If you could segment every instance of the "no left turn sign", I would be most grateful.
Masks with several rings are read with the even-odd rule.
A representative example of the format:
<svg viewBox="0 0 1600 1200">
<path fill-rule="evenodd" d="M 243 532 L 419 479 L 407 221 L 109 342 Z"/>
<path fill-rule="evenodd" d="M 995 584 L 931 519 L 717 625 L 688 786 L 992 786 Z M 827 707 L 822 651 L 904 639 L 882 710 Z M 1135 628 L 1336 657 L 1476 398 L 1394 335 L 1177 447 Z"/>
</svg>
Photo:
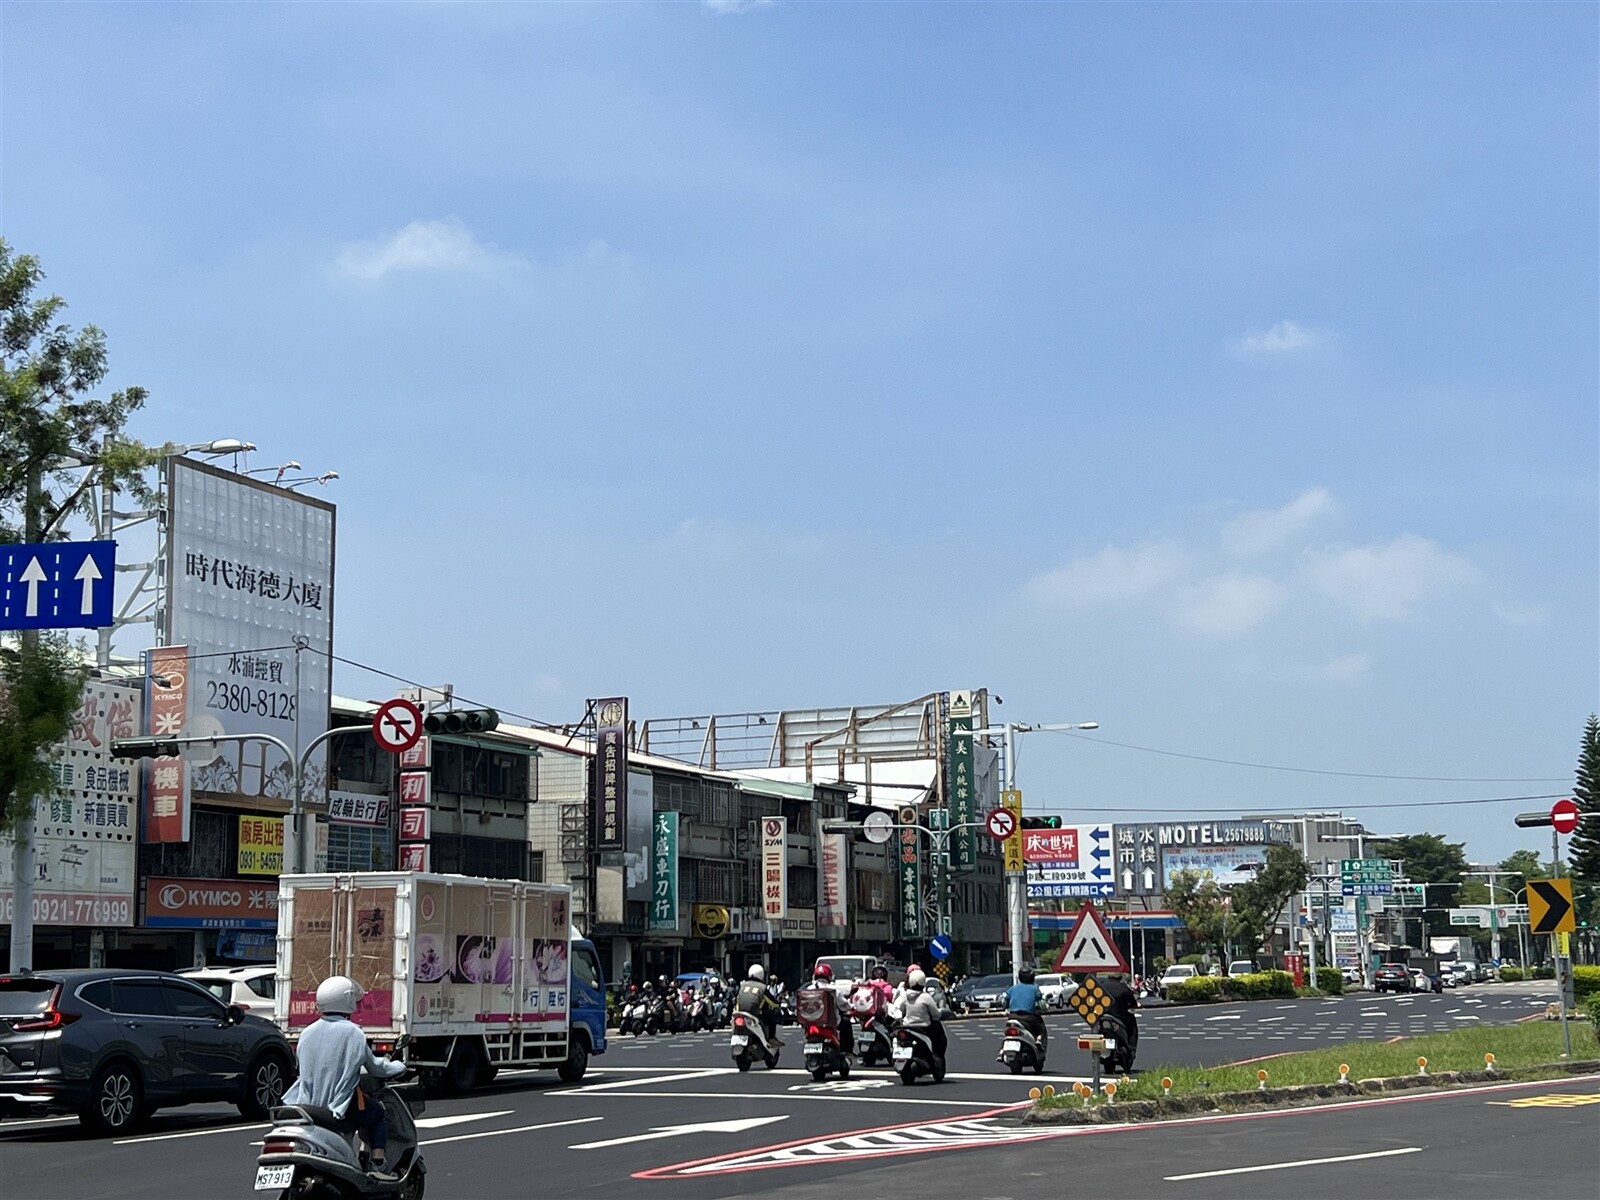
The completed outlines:
<svg viewBox="0 0 1600 1200">
<path fill-rule="evenodd" d="M 373 736 L 381 747 L 393 753 L 400 753 L 412 747 L 421 737 L 423 726 L 423 717 L 420 708 L 404 698 L 394 698 L 380 705 L 373 719 Z"/>
<path fill-rule="evenodd" d="M 989 813 L 986 819 L 986 826 L 988 831 L 995 839 L 1003 841 L 1012 836 L 1016 829 L 1016 820 L 1014 816 L 1007 808 L 997 808 Z"/>
</svg>

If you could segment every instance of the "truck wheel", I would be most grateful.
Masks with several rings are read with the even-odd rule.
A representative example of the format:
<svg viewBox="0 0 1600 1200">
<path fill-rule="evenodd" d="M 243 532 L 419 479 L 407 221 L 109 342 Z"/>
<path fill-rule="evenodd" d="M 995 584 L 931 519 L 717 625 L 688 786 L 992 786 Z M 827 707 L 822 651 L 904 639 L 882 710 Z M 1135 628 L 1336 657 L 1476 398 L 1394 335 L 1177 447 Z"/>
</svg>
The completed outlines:
<svg viewBox="0 0 1600 1200">
<path fill-rule="evenodd" d="M 559 1078 L 568 1083 L 577 1083 L 582 1079 L 586 1071 L 589 1056 L 586 1044 L 580 1035 L 574 1033 L 569 1036 L 569 1049 L 567 1059 L 557 1070 Z"/>
<path fill-rule="evenodd" d="M 467 1094 L 477 1086 L 482 1065 L 480 1052 L 475 1044 L 465 1038 L 457 1038 L 442 1077 L 446 1090 L 452 1094 Z"/>
</svg>

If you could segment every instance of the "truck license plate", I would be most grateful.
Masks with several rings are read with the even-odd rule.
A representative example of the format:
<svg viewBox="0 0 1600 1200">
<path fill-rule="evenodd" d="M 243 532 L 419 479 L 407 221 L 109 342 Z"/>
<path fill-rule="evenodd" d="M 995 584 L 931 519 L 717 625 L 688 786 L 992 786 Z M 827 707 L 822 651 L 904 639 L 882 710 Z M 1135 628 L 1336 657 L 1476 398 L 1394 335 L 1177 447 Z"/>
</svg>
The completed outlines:
<svg viewBox="0 0 1600 1200">
<path fill-rule="evenodd" d="M 1008 1039 L 1003 1042 L 1002 1052 L 1018 1052 L 1021 1048 L 1021 1044 L 1020 1040 L 1014 1039 Z"/>
<path fill-rule="evenodd" d="M 292 1185 L 294 1176 L 294 1165 L 284 1165 L 280 1166 L 259 1166 L 253 1189 L 258 1191 L 287 1189 Z"/>
<path fill-rule="evenodd" d="M 733 1047 L 745 1047 L 748 1043 L 748 1035 L 736 1034 L 730 1038 L 730 1045 Z"/>
</svg>

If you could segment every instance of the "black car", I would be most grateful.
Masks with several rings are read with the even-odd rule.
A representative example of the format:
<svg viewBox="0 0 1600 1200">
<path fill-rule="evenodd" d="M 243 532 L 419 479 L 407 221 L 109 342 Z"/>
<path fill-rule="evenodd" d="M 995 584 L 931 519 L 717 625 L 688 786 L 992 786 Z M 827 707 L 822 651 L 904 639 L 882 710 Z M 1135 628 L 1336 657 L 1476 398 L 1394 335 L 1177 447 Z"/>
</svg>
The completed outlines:
<svg viewBox="0 0 1600 1200">
<path fill-rule="evenodd" d="M 124 1133 L 157 1108 L 205 1102 L 234 1102 L 245 1116 L 260 1120 L 280 1100 L 294 1069 L 294 1054 L 275 1024 L 223 1003 L 205 989 L 175 974 L 137 970 L 77 969 L 0 976 L 0 1116 L 8 1109 L 61 1109 L 77 1112 L 85 1126 L 100 1134 Z"/>
<path fill-rule="evenodd" d="M 1414 990 L 1412 977 L 1407 965 L 1396 963 L 1384 963 L 1375 970 L 1373 977 L 1373 991 L 1378 992 L 1392 991 L 1397 992 L 1410 992 Z"/>
<path fill-rule="evenodd" d="M 1004 1005 L 1006 992 L 1013 985 L 1013 977 L 1008 973 L 987 975 L 962 981 L 950 994 L 951 1007 L 956 1011 L 970 1013 L 1001 1009 Z"/>
</svg>

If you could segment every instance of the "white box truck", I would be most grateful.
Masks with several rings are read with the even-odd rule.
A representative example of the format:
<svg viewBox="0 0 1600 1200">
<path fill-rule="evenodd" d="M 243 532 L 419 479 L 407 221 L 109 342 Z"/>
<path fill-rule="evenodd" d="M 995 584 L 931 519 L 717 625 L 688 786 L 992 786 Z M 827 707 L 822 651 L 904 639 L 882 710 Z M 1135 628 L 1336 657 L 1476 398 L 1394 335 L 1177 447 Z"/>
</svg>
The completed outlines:
<svg viewBox="0 0 1600 1200">
<path fill-rule="evenodd" d="M 581 1079 L 590 1057 L 605 1051 L 604 979 L 593 946 L 570 925 L 570 888 L 519 881 L 407 872 L 290 875 L 280 877 L 274 1018 L 291 1040 L 316 1019 L 315 990 L 328 975 L 348 975 L 367 991 L 354 1018 L 381 1053 L 390 1053 L 402 1037 L 409 1038 L 402 1055 L 430 1081 L 463 1093 L 491 1078 L 499 1068 L 555 1068 L 566 1082 Z"/>
</svg>

